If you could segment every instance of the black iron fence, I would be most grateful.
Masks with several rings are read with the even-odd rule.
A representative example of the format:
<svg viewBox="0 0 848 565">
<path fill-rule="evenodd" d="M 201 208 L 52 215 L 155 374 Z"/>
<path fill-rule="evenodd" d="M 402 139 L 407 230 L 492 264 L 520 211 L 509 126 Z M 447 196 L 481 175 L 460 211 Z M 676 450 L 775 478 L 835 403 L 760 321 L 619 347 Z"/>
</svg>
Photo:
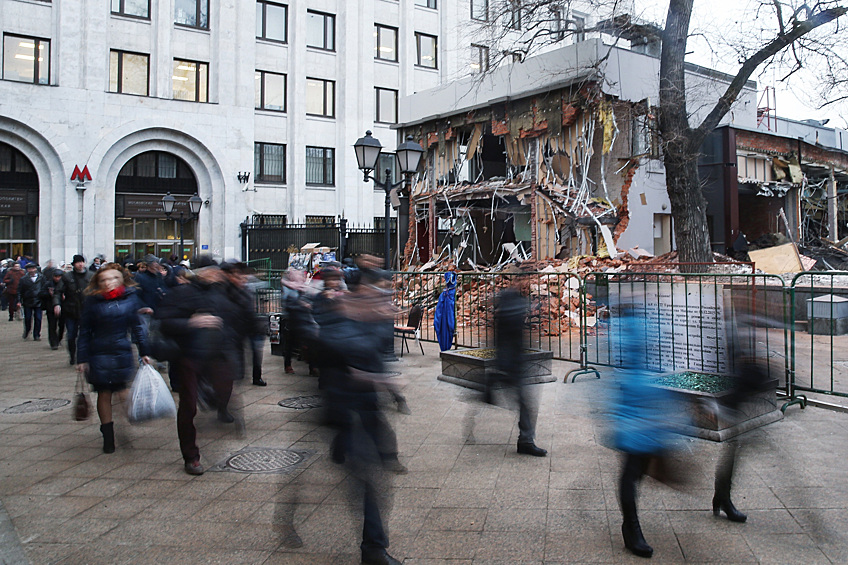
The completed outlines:
<svg viewBox="0 0 848 565">
<path fill-rule="evenodd" d="M 328 247 L 335 251 L 338 260 L 365 254 L 369 254 L 381 257 L 385 255 L 385 231 L 381 229 L 348 227 L 346 220 L 335 223 L 313 224 L 272 224 L 261 222 L 245 222 L 241 224 L 242 256 L 244 260 L 269 259 L 269 268 L 278 270 L 288 268 L 290 254 L 299 252 L 304 245 L 311 243 L 317 243 L 324 247 Z M 391 251 L 394 256 L 397 249 L 397 234 L 394 228 L 391 232 Z"/>
</svg>

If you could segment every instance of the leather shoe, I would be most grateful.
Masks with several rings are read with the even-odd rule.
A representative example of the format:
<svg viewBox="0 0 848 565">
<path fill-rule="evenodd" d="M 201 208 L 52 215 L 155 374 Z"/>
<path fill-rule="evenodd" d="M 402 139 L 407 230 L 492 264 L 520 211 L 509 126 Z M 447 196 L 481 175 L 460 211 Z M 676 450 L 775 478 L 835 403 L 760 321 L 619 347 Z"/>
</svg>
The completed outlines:
<svg viewBox="0 0 848 565">
<path fill-rule="evenodd" d="M 228 424 L 233 423 L 236 419 L 225 409 L 219 409 L 217 418 L 220 422 Z"/>
<path fill-rule="evenodd" d="M 726 515 L 728 520 L 741 523 L 747 521 L 747 515 L 737 509 L 729 498 L 722 500 L 716 496 L 713 500 L 713 510 L 714 516 L 720 516 L 722 510 Z"/>
<path fill-rule="evenodd" d="M 186 473 L 192 475 L 202 475 L 204 472 L 204 470 L 198 459 L 198 461 L 191 462 L 186 462 L 184 468 Z"/>
<path fill-rule="evenodd" d="M 517 453 L 530 455 L 538 457 L 544 457 L 548 454 L 546 450 L 537 446 L 534 443 L 531 442 L 527 443 L 517 443 Z"/>
<path fill-rule="evenodd" d="M 286 366 L 285 369 L 285 373 L 288 374 L 293 374 L 295 373 L 294 369 L 290 366 Z"/>
<path fill-rule="evenodd" d="M 258 386 L 262 387 L 267 386 L 267 384 L 263 379 L 259 378 L 260 379 L 256 379 L 251 383 L 255 386 Z"/>
<path fill-rule="evenodd" d="M 396 559 L 383 550 L 382 552 L 376 553 L 363 553 L 361 563 L 364 565 L 401 565 L 401 561 Z"/>
</svg>

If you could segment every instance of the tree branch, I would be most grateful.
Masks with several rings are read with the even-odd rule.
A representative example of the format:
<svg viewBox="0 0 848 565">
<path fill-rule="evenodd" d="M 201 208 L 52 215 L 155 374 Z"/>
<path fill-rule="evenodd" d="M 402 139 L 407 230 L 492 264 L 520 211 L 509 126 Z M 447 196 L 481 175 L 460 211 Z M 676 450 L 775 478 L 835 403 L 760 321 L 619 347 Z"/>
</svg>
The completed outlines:
<svg viewBox="0 0 848 565">
<path fill-rule="evenodd" d="M 821 11 L 803 21 L 796 21 L 788 32 L 779 35 L 743 62 L 742 66 L 712 110 L 704 120 L 693 132 L 692 147 L 699 147 L 704 138 L 714 129 L 731 108 L 747 81 L 759 65 L 814 29 L 833 21 L 848 12 L 848 8 L 839 6 Z"/>
</svg>

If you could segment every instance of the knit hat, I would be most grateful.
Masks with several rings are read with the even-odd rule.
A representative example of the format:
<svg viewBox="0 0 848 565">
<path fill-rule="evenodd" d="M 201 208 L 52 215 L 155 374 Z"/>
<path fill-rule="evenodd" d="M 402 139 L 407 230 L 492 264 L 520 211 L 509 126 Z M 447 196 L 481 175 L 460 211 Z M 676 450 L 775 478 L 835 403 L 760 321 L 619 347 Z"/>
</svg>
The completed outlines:
<svg viewBox="0 0 848 565">
<path fill-rule="evenodd" d="M 72 263 L 82 262 L 85 263 L 85 257 L 79 254 L 77 254 L 73 256 Z"/>
</svg>

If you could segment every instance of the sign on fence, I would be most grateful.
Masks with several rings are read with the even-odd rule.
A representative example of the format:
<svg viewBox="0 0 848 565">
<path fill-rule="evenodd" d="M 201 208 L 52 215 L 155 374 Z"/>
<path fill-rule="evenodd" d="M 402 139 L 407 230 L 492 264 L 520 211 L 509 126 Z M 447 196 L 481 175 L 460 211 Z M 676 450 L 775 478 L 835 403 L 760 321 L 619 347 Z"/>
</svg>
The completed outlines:
<svg viewBox="0 0 848 565">
<path fill-rule="evenodd" d="M 621 365 L 623 355 L 646 355 L 647 368 L 661 372 L 684 369 L 723 374 L 727 372 L 727 343 L 724 312 L 724 289 L 719 285 L 711 285 L 688 288 L 670 283 L 644 283 L 636 282 L 621 286 L 621 296 L 617 300 L 611 297 L 610 312 L 610 339 L 613 343 L 621 330 L 622 319 L 622 306 L 631 307 L 645 318 L 645 350 L 638 352 L 623 351 L 616 346 L 611 349 L 613 365 Z"/>
</svg>

